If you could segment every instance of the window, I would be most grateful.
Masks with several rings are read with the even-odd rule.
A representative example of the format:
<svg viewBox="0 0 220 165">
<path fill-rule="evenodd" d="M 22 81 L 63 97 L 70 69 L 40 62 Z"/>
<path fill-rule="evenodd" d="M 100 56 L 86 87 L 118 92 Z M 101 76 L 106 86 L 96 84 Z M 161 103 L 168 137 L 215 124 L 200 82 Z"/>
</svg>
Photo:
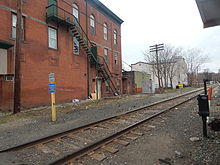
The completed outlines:
<svg viewBox="0 0 220 165">
<path fill-rule="evenodd" d="M 90 30 L 91 34 L 95 35 L 95 19 L 93 15 L 90 15 Z"/>
<path fill-rule="evenodd" d="M 7 81 L 14 81 L 14 75 L 5 75 L 4 80 Z"/>
<path fill-rule="evenodd" d="M 76 37 L 73 37 L 73 51 L 74 55 L 79 55 L 79 42 Z"/>
<path fill-rule="evenodd" d="M 116 52 L 114 55 L 114 61 L 115 65 L 118 65 L 118 54 Z"/>
<path fill-rule="evenodd" d="M 114 30 L 114 43 L 116 46 L 117 42 L 117 32 L 118 31 Z"/>
<path fill-rule="evenodd" d="M 75 18 L 76 18 L 78 22 L 79 18 L 79 13 L 78 6 L 75 4 L 73 4 L 73 9 L 74 21 L 75 23 Z"/>
<path fill-rule="evenodd" d="M 7 72 L 8 68 L 8 59 L 7 56 L 8 58 L 7 54 L 7 50 L 5 49 L 1 49 L 0 47 L 0 75 L 4 75 L 7 74 L 8 70 Z"/>
<path fill-rule="evenodd" d="M 17 15 L 13 14 L 12 15 L 12 35 L 11 36 L 14 40 L 16 37 L 16 29 L 17 19 Z M 22 17 L 21 27 L 22 31 L 22 34 L 23 38 L 22 38 L 24 41 L 24 18 Z"/>
<path fill-rule="evenodd" d="M 49 27 L 48 28 L 48 36 L 49 48 L 57 49 L 57 30 L 53 28 Z"/>
<path fill-rule="evenodd" d="M 107 25 L 108 24 L 104 23 L 104 40 L 108 40 L 108 30 Z"/>
<path fill-rule="evenodd" d="M 17 20 L 17 16 L 13 14 L 12 17 L 12 38 L 16 38 L 16 26 Z"/>
<path fill-rule="evenodd" d="M 106 62 L 107 64 L 108 62 L 108 49 L 106 48 L 104 48 L 104 59 Z"/>
</svg>

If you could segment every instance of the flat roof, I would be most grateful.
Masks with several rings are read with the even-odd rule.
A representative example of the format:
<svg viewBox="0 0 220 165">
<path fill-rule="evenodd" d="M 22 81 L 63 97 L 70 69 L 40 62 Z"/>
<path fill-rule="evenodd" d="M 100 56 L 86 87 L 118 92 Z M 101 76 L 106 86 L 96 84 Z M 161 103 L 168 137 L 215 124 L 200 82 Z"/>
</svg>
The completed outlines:
<svg viewBox="0 0 220 165">
<path fill-rule="evenodd" d="M 220 0 L 196 0 L 197 5 L 203 22 L 204 28 L 211 27 L 215 26 L 220 25 Z"/>
<path fill-rule="evenodd" d="M 108 17 L 118 24 L 121 25 L 124 21 L 115 14 L 108 8 L 102 3 L 98 0 L 88 0 L 89 5 L 90 4 L 95 8 L 101 12 L 106 16 Z"/>
</svg>

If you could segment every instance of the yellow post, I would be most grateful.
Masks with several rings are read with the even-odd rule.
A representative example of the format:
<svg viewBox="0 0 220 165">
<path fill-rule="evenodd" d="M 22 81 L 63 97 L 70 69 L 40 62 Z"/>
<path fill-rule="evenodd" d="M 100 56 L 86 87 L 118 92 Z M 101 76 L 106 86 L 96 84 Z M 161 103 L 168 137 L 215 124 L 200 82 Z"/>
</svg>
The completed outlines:
<svg viewBox="0 0 220 165">
<path fill-rule="evenodd" d="M 55 93 L 51 93 L 51 97 L 52 107 L 52 121 L 56 121 L 57 117 L 56 116 L 56 111 L 55 98 Z"/>
</svg>

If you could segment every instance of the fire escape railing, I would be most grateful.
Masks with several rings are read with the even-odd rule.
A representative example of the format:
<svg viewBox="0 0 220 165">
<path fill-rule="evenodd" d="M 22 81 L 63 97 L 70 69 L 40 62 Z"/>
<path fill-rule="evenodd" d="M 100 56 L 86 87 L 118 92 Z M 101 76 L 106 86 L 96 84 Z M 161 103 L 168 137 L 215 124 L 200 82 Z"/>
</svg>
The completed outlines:
<svg viewBox="0 0 220 165">
<path fill-rule="evenodd" d="M 58 25 L 63 24 L 69 27 L 70 33 L 75 37 L 76 37 L 79 42 L 79 43 L 90 58 L 90 62 L 92 61 L 95 63 L 96 67 L 96 69 L 101 70 L 100 73 L 102 73 L 104 79 L 106 80 L 110 87 L 114 95 L 118 95 L 119 94 L 112 80 L 111 79 L 112 76 L 108 66 L 104 58 L 100 56 L 99 56 L 90 49 L 93 47 L 95 47 L 95 43 L 94 45 L 89 39 L 87 35 L 84 31 L 77 18 L 71 13 L 56 5 L 52 4 L 52 5 L 46 7 L 47 12 L 46 13 L 46 20 L 47 22 L 52 21 L 54 21 L 58 23 Z"/>
</svg>

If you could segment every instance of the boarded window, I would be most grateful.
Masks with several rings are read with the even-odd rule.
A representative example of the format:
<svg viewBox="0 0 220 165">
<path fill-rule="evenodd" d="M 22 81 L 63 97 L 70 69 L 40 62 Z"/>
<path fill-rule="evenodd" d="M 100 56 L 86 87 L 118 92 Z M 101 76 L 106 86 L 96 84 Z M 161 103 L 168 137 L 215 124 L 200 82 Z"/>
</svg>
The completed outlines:
<svg viewBox="0 0 220 165">
<path fill-rule="evenodd" d="M 7 50 L 5 49 L 0 49 L 0 74 L 7 74 Z"/>
</svg>

